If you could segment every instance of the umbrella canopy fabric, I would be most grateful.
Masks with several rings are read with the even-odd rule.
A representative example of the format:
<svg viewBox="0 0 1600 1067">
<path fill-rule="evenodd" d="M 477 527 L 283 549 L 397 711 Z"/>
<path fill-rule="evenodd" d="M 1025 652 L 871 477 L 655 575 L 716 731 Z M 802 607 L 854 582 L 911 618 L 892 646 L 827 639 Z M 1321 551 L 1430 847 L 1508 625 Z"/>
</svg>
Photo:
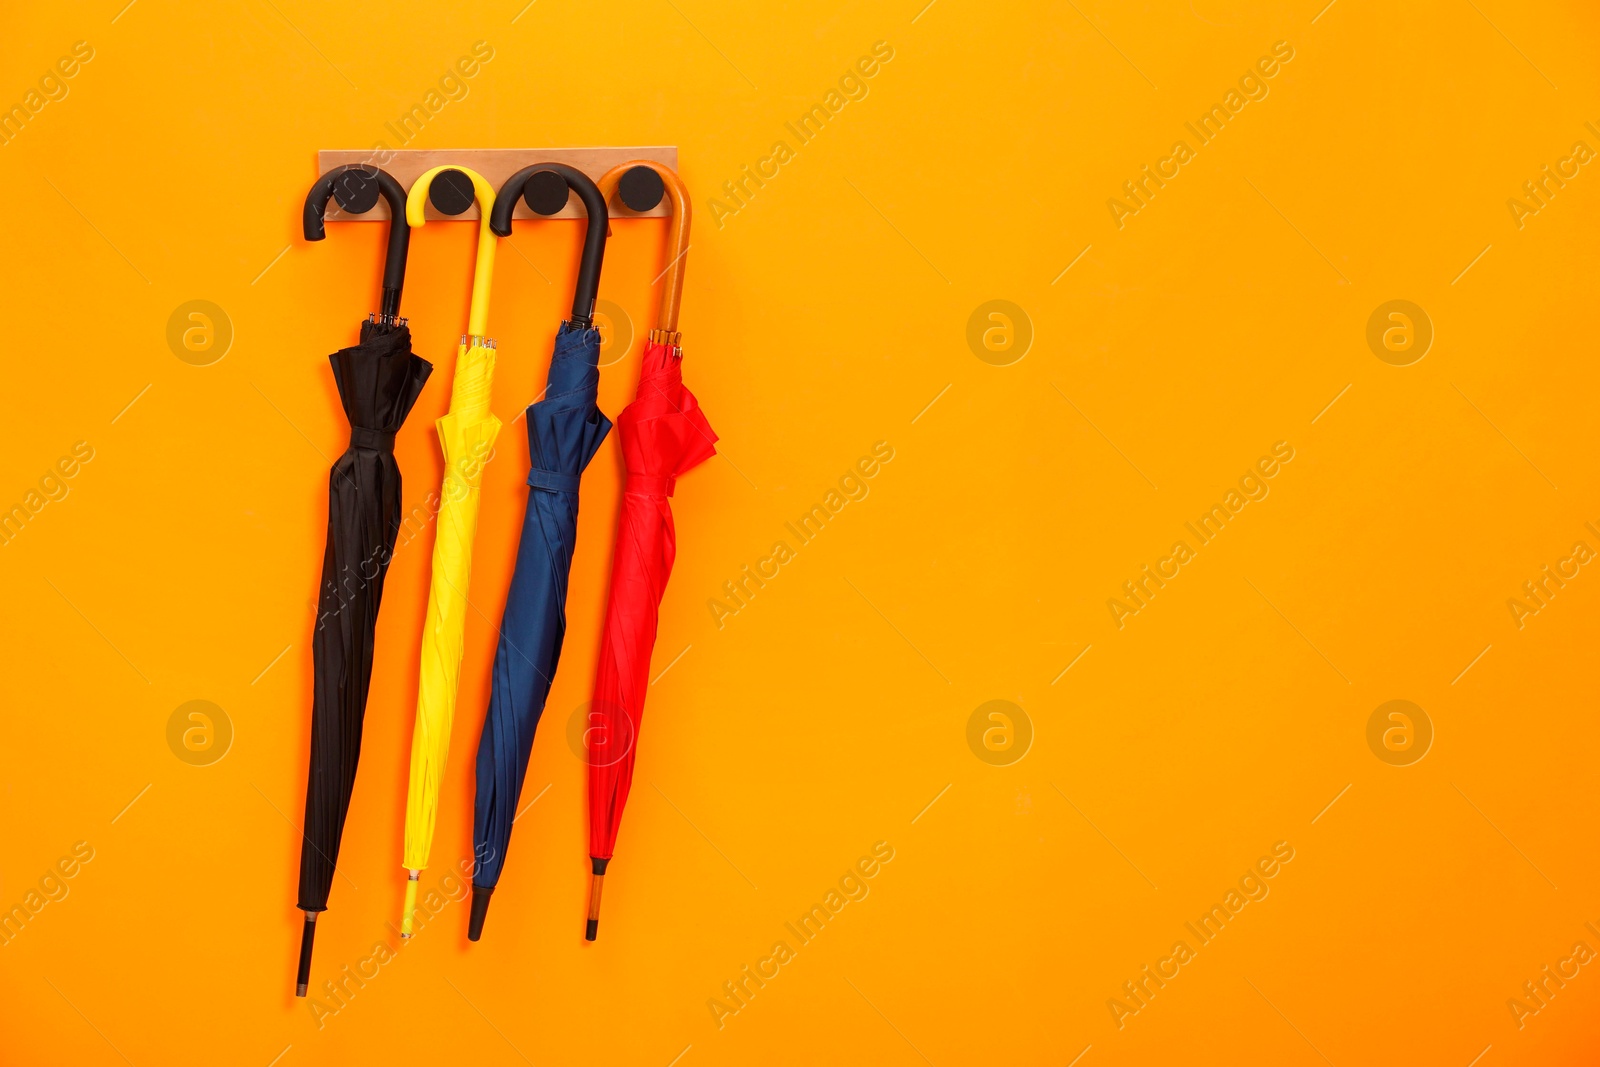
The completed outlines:
<svg viewBox="0 0 1600 1067">
<path fill-rule="evenodd" d="M 326 909 L 356 774 L 374 656 L 375 628 L 387 571 L 401 521 L 401 474 L 393 452 L 394 440 L 434 368 L 412 353 L 410 329 L 397 316 L 409 233 L 403 212 L 404 192 L 389 174 L 358 166 L 333 170 L 316 184 L 306 202 L 305 233 L 309 241 L 323 238 L 322 218 L 337 181 L 342 203 L 359 211 L 372 207 L 380 190 L 390 201 L 392 224 L 381 317 L 361 324 L 359 342 L 328 357 L 350 430 L 349 446 L 330 469 L 328 518 L 317 619 L 312 638 L 314 669 L 312 735 L 297 906 L 306 913 L 296 995 L 306 995 L 316 916 Z"/>
<path fill-rule="evenodd" d="M 681 294 L 682 261 L 688 247 L 689 200 L 678 177 L 660 164 L 644 164 L 661 176 L 672 199 L 676 219 L 673 268 L 663 299 L 663 316 L 644 348 L 637 396 L 616 419 L 626 473 L 592 708 L 611 720 L 608 728 L 589 731 L 589 779 L 591 894 L 585 939 L 596 939 L 602 881 L 612 855 L 631 783 L 658 624 L 659 607 L 676 557 L 676 537 L 670 501 L 678 478 L 713 455 L 717 438 L 693 395 L 683 384 L 676 314 Z"/>
<path fill-rule="evenodd" d="M 627 715 L 628 723 L 590 732 L 590 854 L 600 875 L 611 858 L 631 782 L 661 602 L 676 556 L 676 534 L 670 502 L 676 479 L 714 454 L 716 437 L 693 394 L 682 384 L 681 355 L 670 346 L 651 341 L 645 346 L 638 395 L 617 418 L 626 474 L 594 698 L 595 708 Z"/>
<path fill-rule="evenodd" d="M 502 424 L 489 408 L 496 355 L 493 340 L 485 336 L 489 294 L 496 240 L 488 226 L 495 193 L 484 178 L 469 169 L 438 167 L 423 174 L 412 188 L 406 209 L 412 227 L 424 226 L 424 208 L 432 182 L 441 172 L 454 171 L 470 179 L 481 214 L 468 333 L 458 348 L 449 410 L 436 424 L 445 463 L 436 528 L 431 581 L 420 656 L 418 703 L 413 735 L 406 812 L 403 864 L 408 874 L 401 934 L 410 937 L 420 871 L 428 866 L 436 822 L 441 782 L 447 757 L 463 652 L 472 551 L 479 511 L 481 478 Z"/>
<path fill-rule="evenodd" d="M 566 629 L 565 606 L 576 535 L 580 478 L 612 426 L 596 405 L 600 334 L 591 321 L 605 245 L 608 212 L 598 188 L 584 173 L 560 164 L 542 164 L 519 171 L 499 191 L 492 228 L 504 237 L 511 233 L 511 211 L 520 196 L 541 215 L 564 208 L 570 188 L 585 202 L 588 221 L 571 316 L 558 330 L 543 397 L 526 410 L 530 460 L 529 492 L 513 577 L 506 602 L 492 676 L 491 694 L 477 755 L 473 891 L 468 938 L 480 939 L 490 899 L 502 873 L 536 732 L 556 671 Z"/>
</svg>

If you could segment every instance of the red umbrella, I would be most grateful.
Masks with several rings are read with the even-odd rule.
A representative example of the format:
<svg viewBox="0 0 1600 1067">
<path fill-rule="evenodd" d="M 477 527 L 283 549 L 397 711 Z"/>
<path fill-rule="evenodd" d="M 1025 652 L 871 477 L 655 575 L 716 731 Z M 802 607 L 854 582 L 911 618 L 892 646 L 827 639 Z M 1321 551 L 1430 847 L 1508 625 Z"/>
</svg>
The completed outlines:
<svg viewBox="0 0 1600 1067">
<path fill-rule="evenodd" d="M 664 190 L 671 197 L 674 227 L 659 323 L 645 344 L 637 395 L 616 419 L 626 472 L 595 691 L 591 709 L 589 791 L 592 880 L 585 939 L 595 940 L 603 881 L 614 847 L 630 787 L 657 628 L 659 607 L 676 555 L 676 539 L 670 502 L 676 479 L 714 454 L 717 437 L 682 380 L 680 335 L 676 330 L 691 213 L 687 190 L 674 172 L 656 162 L 622 164 L 602 177 L 599 188 L 607 195 L 620 184 L 623 202 L 635 210 L 647 210 L 659 202 Z"/>
</svg>

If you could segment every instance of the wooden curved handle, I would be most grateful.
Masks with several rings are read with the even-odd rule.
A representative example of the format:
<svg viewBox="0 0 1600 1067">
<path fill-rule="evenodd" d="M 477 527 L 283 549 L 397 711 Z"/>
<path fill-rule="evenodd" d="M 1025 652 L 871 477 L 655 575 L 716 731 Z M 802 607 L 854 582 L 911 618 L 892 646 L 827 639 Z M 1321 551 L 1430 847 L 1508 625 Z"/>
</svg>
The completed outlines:
<svg viewBox="0 0 1600 1067">
<path fill-rule="evenodd" d="M 672 227 L 669 245 L 670 260 L 666 270 L 666 283 L 662 295 L 657 330 L 676 335 L 681 301 L 686 254 L 688 250 L 692 209 L 687 189 L 675 172 L 661 163 L 649 160 L 636 160 L 619 165 L 606 172 L 597 183 L 603 196 L 609 201 L 616 192 L 621 176 L 636 166 L 643 166 L 652 170 L 661 178 L 672 205 Z"/>
</svg>

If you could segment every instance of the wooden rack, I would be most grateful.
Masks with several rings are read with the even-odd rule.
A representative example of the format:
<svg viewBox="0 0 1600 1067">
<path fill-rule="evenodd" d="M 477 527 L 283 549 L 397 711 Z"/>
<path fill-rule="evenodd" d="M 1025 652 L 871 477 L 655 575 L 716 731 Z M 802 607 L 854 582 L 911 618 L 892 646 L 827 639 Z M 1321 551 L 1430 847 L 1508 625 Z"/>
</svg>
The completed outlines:
<svg viewBox="0 0 1600 1067">
<path fill-rule="evenodd" d="M 652 160 L 677 170 L 677 148 L 673 146 L 640 146 L 530 149 L 520 148 L 478 149 L 323 150 L 318 153 L 318 174 L 346 164 L 375 164 L 393 176 L 408 192 L 417 178 L 432 167 L 458 165 L 475 170 L 497 189 L 520 168 L 543 162 L 558 162 L 572 166 L 596 180 L 613 166 L 633 160 Z M 340 209 L 336 200 L 329 202 L 325 218 L 331 222 L 387 222 L 389 215 L 387 204 L 380 198 L 375 208 L 361 215 L 350 215 Z M 637 214 L 619 203 L 609 205 L 615 217 L 665 217 L 670 215 L 670 201 L 664 198 L 656 208 Z M 476 204 L 457 217 L 440 214 L 430 204 L 426 208 L 427 219 L 475 220 L 480 217 Z M 552 218 L 584 218 L 582 205 L 575 195 L 569 194 L 568 204 Z M 514 218 L 539 218 L 520 201 L 512 214 Z"/>
</svg>

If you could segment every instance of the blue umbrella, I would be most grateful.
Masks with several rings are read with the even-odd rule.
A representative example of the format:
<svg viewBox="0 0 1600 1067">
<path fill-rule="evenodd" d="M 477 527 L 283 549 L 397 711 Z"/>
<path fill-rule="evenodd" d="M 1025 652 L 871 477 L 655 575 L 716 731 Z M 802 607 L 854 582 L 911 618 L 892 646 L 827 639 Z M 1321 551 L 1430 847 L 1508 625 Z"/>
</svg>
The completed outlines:
<svg viewBox="0 0 1600 1067">
<path fill-rule="evenodd" d="M 584 173 L 560 164 L 541 164 L 518 171 L 498 194 L 490 225 L 496 234 L 510 236 L 512 209 L 520 196 L 537 214 L 552 215 L 566 206 L 569 188 L 583 200 L 587 213 L 587 230 L 571 317 L 559 326 L 543 398 L 526 409 L 531 464 L 527 507 L 493 669 L 491 694 L 477 756 L 474 837 L 476 863 L 468 937 L 479 940 L 490 899 L 503 868 L 536 730 L 556 671 L 566 627 L 565 601 L 576 532 L 580 477 L 613 424 L 596 406 L 600 336 L 591 319 L 607 234 L 607 208 L 598 188 Z"/>
</svg>

